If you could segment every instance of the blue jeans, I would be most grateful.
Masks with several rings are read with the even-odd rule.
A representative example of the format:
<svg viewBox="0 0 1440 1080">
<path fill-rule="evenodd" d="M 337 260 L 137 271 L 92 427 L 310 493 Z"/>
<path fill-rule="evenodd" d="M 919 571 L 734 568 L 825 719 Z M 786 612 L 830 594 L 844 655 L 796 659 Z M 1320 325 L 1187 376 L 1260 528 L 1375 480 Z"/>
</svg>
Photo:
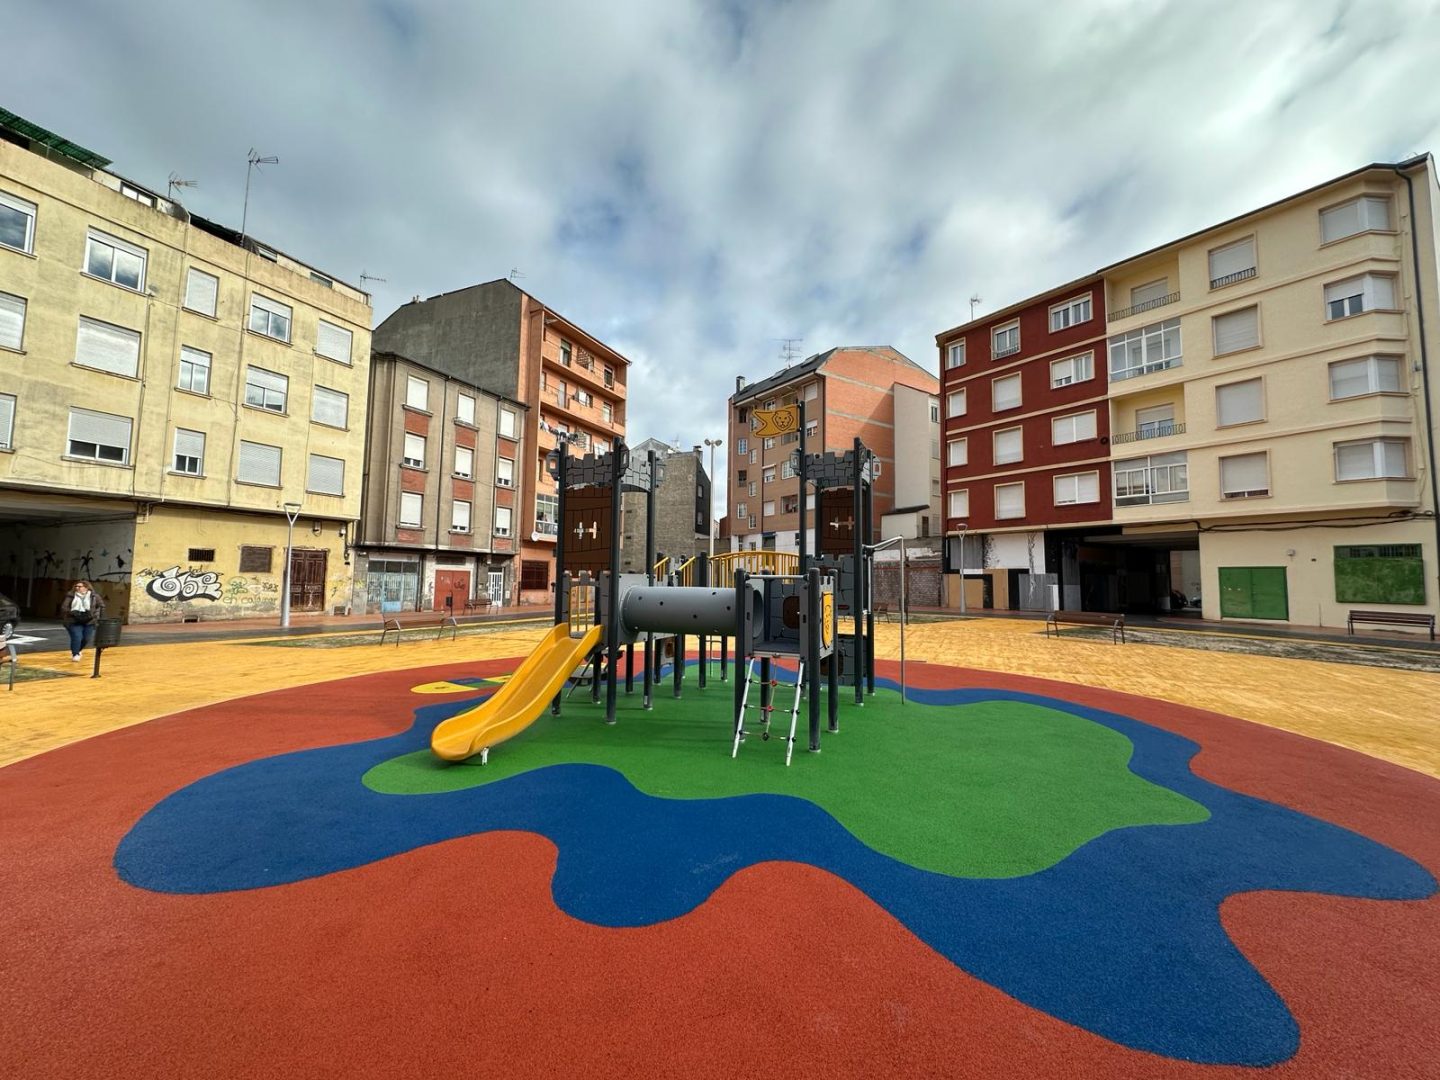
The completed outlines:
<svg viewBox="0 0 1440 1080">
<path fill-rule="evenodd" d="M 66 625 L 69 638 L 72 655 L 79 654 L 85 645 L 89 645 L 93 642 L 95 627 L 93 623 L 84 625 L 72 623 Z"/>
</svg>

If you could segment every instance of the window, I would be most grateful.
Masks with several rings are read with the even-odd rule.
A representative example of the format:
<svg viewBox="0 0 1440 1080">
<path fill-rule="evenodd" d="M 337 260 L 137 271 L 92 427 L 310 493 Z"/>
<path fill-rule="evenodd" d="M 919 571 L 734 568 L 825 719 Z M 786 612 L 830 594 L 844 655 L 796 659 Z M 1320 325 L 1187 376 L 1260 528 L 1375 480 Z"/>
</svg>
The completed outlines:
<svg viewBox="0 0 1440 1080">
<path fill-rule="evenodd" d="M 272 572 L 273 554 L 273 548 L 249 545 L 242 545 L 240 549 L 239 562 L 239 572 L 243 574 L 248 573 L 268 573 Z"/>
<path fill-rule="evenodd" d="M 1256 378 L 1240 382 L 1216 386 L 1216 422 L 1219 427 L 1260 421 L 1264 419 L 1264 400 L 1262 379 Z"/>
<path fill-rule="evenodd" d="M 311 453 L 308 458 L 307 492 L 339 496 L 343 495 L 345 467 L 345 460 Z"/>
<path fill-rule="evenodd" d="M 1394 277 L 1390 275 L 1365 274 L 1325 286 L 1326 316 L 1331 320 L 1344 318 L 1375 310 L 1392 310 L 1396 308 L 1395 298 Z"/>
<path fill-rule="evenodd" d="M 947 396 L 946 417 L 954 417 L 966 415 L 967 409 L 967 389 L 961 389 L 950 392 Z"/>
<path fill-rule="evenodd" d="M 772 437 L 767 437 L 763 439 L 763 449 L 767 451 L 773 449 L 776 444 L 776 439 Z"/>
<path fill-rule="evenodd" d="M 1377 355 L 1329 364 L 1330 397 L 1333 401 L 1375 393 L 1403 393 L 1401 357 Z"/>
<path fill-rule="evenodd" d="M 212 360 L 211 354 L 188 346 L 181 346 L 178 388 L 200 394 L 208 395 L 209 391 L 208 387 Z"/>
<path fill-rule="evenodd" d="M 782 514 L 798 513 L 798 496 L 794 495 L 782 496 L 781 509 Z"/>
<path fill-rule="evenodd" d="M 569 367 L 572 363 L 572 347 L 570 342 L 562 340 L 560 346 L 560 353 L 561 363 L 565 366 Z"/>
<path fill-rule="evenodd" d="M 1268 454 L 1263 452 L 1220 458 L 1221 498 L 1232 499 L 1268 496 L 1270 492 L 1268 476 Z"/>
<path fill-rule="evenodd" d="M 520 589 L 525 590 L 546 590 L 550 587 L 548 574 L 550 566 L 549 561 L 539 560 L 526 560 L 521 563 L 521 572 Z"/>
<path fill-rule="evenodd" d="M 995 516 L 996 520 L 1019 518 L 1025 516 L 1025 484 L 1022 482 L 1009 484 L 997 485 L 994 489 Z"/>
<path fill-rule="evenodd" d="M 116 465 L 130 465 L 130 418 L 126 416 L 113 416 L 103 412 L 92 412 L 88 409 L 71 409 L 71 426 L 66 454 L 75 458 L 85 458 L 89 461 L 101 461 Z"/>
<path fill-rule="evenodd" d="M 818 419 L 812 419 L 806 421 L 805 430 L 805 434 L 807 438 L 814 438 L 818 433 L 818 427 L 819 423 Z"/>
<path fill-rule="evenodd" d="M 474 457 L 473 448 L 458 445 L 455 449 L 454 468 L 454 475 L 461 478 L 470 479 L 473 475 L 473 461 Z M 498 459 L 496 484 L 508 487 L 513 486 L 513 474 L 514 462 L 509 459 Z"/>
<path fill-rule="evenodd" d="M 993 435 L 993 461 L 995 465 L 1017 462 L 1023 460 L 1023 429 L 1018 427 L 996 431 Z"/>
<path fill-rule="evenodd" d="M 20 350 L 22 346 L 27 307 L 27 301 L 23 298 L 0 292 L 0 347 Z"/>
<path fill-rule="evenodd" d="M 26 253 L 33 252 L 34 231 L 36 216 L 36 208 L 35 204 L 0 191 L 0 245 Z"/>
<path fill-rule="evenodd" d="M 498 431 L 500 436 L 511 439 L 518 439 L 518 424 L 517 415 L 514 410 L 501 406 L 499 413 Z"/>
<path fill-rule="evenodd" d="M 752 465 L 758 463 L 758 459 L 759 451 L 755 449 L 751 449 L 749 456 L 749 461 Z"/>
<path fill-rule="evenodd" d="M 535 526 L 537 534 L 555 536 L 558 532 L 558 496 L 552 495 L 537 495 L 535 502 Z"/>
<path fill-rule="evenodd" d="M 137 376 L 140 345 L 139 332 L 80 316 L 78 324 L 75 364 L 133 378 Z"/>
<path fill-rule="evenodd" d="M 282 452 L 280 447 L 241 440 L 240 447 L 237 481 L 275 487 L 280 487 Z"/>
<path fill-rule="evenodd" d="M 747 504 L 744 502 L 740 502 L 736 504 L 735 515 L 738 520 L 743 520 L 747 518 Z"/>
<path fill-rule="evenodd" d="M 1098 486 L 1098 471 L 1076 474 L 1059 475 L 1053 478 L 1053 491 L 1054 505 L 1058 506 L 1094 503 L 1099 501 Z"/>
<path fill-rule="evenodd" d="M 1115 506 L 1119 507 L 1146 504 L 1188 501 L 1188 466 L 1186 452 L 1178 452 L 1118 461 L 1113 465 Z"/>
<path fill-rule="evenodd" d="M 1092 410 L 1087 412 L 1060 417 L 1052 418 L 1052 445 L 1057 446 L 1073 443 L 1086 439 L 1096 438 L 1096 412 Z"/>
<path fill-rule="evenodd" d="M 511 535 L 512 525 L 512 508 L 503 506 L 496 506 L 494 514 L 493 534 L 498 537 L 507 537 Z"/>
<path fill-rule="evenodd" d="M 1328 243 L 1368 231 L 1388 231 L 1392 228 L 1390 220 L 1390 199 L 1382 197 L 1365 196 L 1320 212 L 1322 243 Z"/>
<path fill-rule="evenodd" d="M 412 376 L 407 376 L 405 406 L 411 408 L 422 411 L 428 411 L 428 396 L 429 384 L 426 380 Z"/>
<path fill-rule="evenodd" d="M 1162 278 L 1132 288 L 1130 295 L 1132 313 L 1138 313 L 1156 306 L 1161 306 L 1169 295 L 1168 284 L 1168 278 Z"/>
<path fill-rule="evenodd" d="M 245 404 L 278 413 L 285 413 L 288 394 L 288 377 L 256 367 L 248 366 L 246 377 Z"/>
<path fill-rule="evenodd" d="M 602 378 L 604 385 L 608 388 L 614 386 L 614 369 L 609 365 L 604 365 L 602 371 Z"/>
<path fill-rule="evenodd" d="M 1050 307 L 1049 312 L 1049 326 L 1052 333 L 1090 320 L 1092 316 L 1092 298 L 1084 295 Z"/>
<path fill-rule="evenodd" d="M 782 480 L 791 478 L 796 475 L 796 470 L 789 459 L 781 463 L 779 476 Z"/>
<path fill-rule="evenodd" d="M 748 438 L 739 438 L 737 441 L 737 454 L 742 455 L 746 454 L 748 451 Z"/>
<path fill-rule="evenodd" d="M 1172 403 L 1135 410 L 1136 439 L 1165 437 L 1176 433 L 1174 421 L 1174 407 Z"/>
<path fill-rule="evenodd" d="M 205 433 L 183 429 L 177 429 L 175 433 L 173 467 L 173 472 L 197 476 L 203 475 L 203 465 L 205 441 Z"/>
<path fill-rule="evenodd" d="M 772 500 L 768 500 L 762 503 L 762 515 L 767 517 L 774 516 L 775 512 L 775 502 Z"/>
<path fill-rule="evenodd" d="M 422 436 L 406 432 L 403 438 L 402 465 L 418 469 L 425 467 L 426 438 Z"/>
<path fill-rule="evenodd" d="M 333 389 L 317 385 L 314 389 L 312 401 L 312 421 L 339 428 L 346 428 L 348 424 L 348 395 Z"/>
<path fill-rule="evenodd" d="M 1336 601 L 1340 603 L 1377 603 L 1422 605 L 1427 600 L 1422 549 L 1420 544 L 1391 544 L 1387 545 L 1344 545 L 1334 547 L 1334 572 Z"/>
<path fill-rule="evenodd" d="M 968 439 L 962 438 L 949 441 L 947 445 L 947 466 L 951 467 L 968 465 Z"/>
<path fill-rule="evenodd" d="M 420 493 L 402 492 L 400 498 L 398 522 L 399 526 L 414 527 L 420 527 L 423 513 L 423 497 Z"/>
<path fill-rule="evenodd" d="M 195 548 L 189 548 L 187 552 L 187 561 L 195 563 L 215 562 L 215 549 Z"/>
<path fill-rule="evenodd" d="M 333 279 L 328 277 L 313 270 L 309 271 L 309 279 L 326 287 L 333 288 L 334 284 Z"/>
<path fill-rule="evenodd" d="M 1020 373 L 997 379 L 992 382 L 992 407 L 995 412 L 1021 407 L 1022 402 Z"/>
<path fill-rule="evenodd" d="M 1395 439 L 1374 439 L 1350 442 L 1337 443 L 1334 450 L 1335 468 L 1335 480 L 1346 481 L 1385 478 L 1407 478 L 1409 474 L 1407 467 L 1407 440 Z"/>
<path fill-rule="evenodd" d="M 750 481 L 748 485 L 746 493 L 750 496 L 754 497 L 757 493 L 757 483 L 754 481 Z"/>
<path fill-rule="evenodd" d="M 948 509 L 950 517 L 964 518 L 969 516 L 969 498 L 968 489 L 949 492 L 948 498 Z"/>
<path fill-rule="evenodd" d="M 818 397 L 819 387 L 819 382 L 810 382 L 805 385 L 803 393 L 803 398 L 807 401 L 814 400 Z"/>
<path fill-rule="evenodd" d="M 1178 319 L 1171 319 L 1112 337 L 1108 341 L 1110 378 L 1114 382 L 1152 372 L 1181 365 L 1183 361 L 1180 323 Z"/>
<path fill-rule="evenodd" d="M 1256 266 L 1254 236 L 1209 251 L 1209 267 L 1210 285 L 1212 289 L 1219 288 L 1254 277 L 1256 273 Z"/>
<path fill-rule="evenodd" d="M 741 427 L 747 427 L 749 423 L 749 411 L 747 407 L 740 407 L 737 411 L 737 424 Z"/>
<path fill-rule="evenodd" d="M 140 190 L 131 185 L 121 182 L 120 191 L 122 195 L 135 201 L 151 207 L 155 207 L 155 197 L 148 193 Z"/>
<path fill-rule="evenodd" d="M 497 458 L 496 465 L 496 485 L 506 487 L 514 487 L 514 464 L 513 459 Z M 463 475 L 468 477 L 470 473 L 470 454 L 468 450 Z M 463 448 L 457 448 L 457 473 L 460 471 L 460 461 L 458 450 Z"/>
<path fill-rule="evenodd" d="M 588 407 L 593 405 L 593 395 L 589 392 L 585 390 L 577 388 L 574 395 L 574 399 L 577 404 Z"/>
<path fill-rule="evenodd" d="M 966 361 L 966 344 L 965 339 L 948 344 L 946 352 L 946 370 L 957 368 L 964 365 Z"/>
<path fill-rule="evenodd" d="M 737 470 L 736 482 L 742 485 L 747 482 L 747 470 Z"/>
<path fill-rule="evenodd" d="M 252 293 L 249 320 L 249 329 L 254 332 L 286 343 L 290 342 L 292 315 L 292 310 L 289 306 Z"/>
<path fill-rule="evenodd" d="M 457 420 L 471 426 L 475 426 L 476 408 L 476 400 L 474 396 L 460 392 L 457 401 Z"/>
<path fill-rule="evenodd" d="M 776 399 L 770 399 L 766 401 L 765 406 L 764 405 L 765 410 L 772 411 L 776 408 L 778 403 Z"/>
<path fill-rule="evenodd" d="M 218 285 L 218 277 L 192 267 L 188 270 L 183 305 L 187 309 L 209 316 L 214 317 L 217 311 Z"/>
<path fill-rule="evenodd" d="M 146 250 L 93 229 L 88 232 L 84 268 L 86 273 L 136 291 L 144 290 L 147 256 Z"/>
<path fill-rule="evenodd" d="M 601 406 L 601 410 L 602 420 L 606 423 L 613 423 L 613 404 L 607 401 L 602 401 Z"/>
<path fill-rule="evenodd" d="M 776 479 L 776 466 L 770 466 L 764 468 L 762 480 L 766 484 L 773 483 Z"/>
<path fill-rule="evenodd" d="M 14 395 L 6 394 L 0 394 L 0 449 L 11 450 L 14 446 L 13 434 L 16 399 Z"/>
<path fill-rule="evenodd" d="M 930 423 L 938 423 L 940 420 L 940 411 L 938 401 L 932 400 L 929 404 Z"/>
<path fill-rule="evenodd" d="M 1258 306 L 1252 306 L 1212 317 L 1212 327 L 1214 354 L 1218 356 L 1259 346 Z"/>
<path fill-rule="evenodd" d="M 452 504 L 452 515 L 451 532 L 468 533 L 471 529 L 471 505 L 470 501 L 455 500 Z"/>
<path fill-rule="evenodd" d="M 750 515 L 748 519 L 748 527 L 752 529 L 756 528 L 757 523 L 755 515 Z M 752 547 L 753 550 L 753 544 Z"/>
<path fill-rule="evenodd" d="M 1054 361 L 1050 365 L 1050 384 L 1052 388 L 1057 388 L 1093 378 L 1093 353 L 1087 353 Z"/>
<path fill-rule="evenodd" d="M 1018 320 L 996 328 L 992 332 L 992 358 L 998 359 L 1018 352 L 1020 348 L 1020 329 Z"/>
<path fill-rule="evenodd" d="M 317 325 L 317 338 L 315 348 L 316 354 L 347 365 L 351 363 L 353 335 L 350 330 L 320 319 Z"/>
</svg>

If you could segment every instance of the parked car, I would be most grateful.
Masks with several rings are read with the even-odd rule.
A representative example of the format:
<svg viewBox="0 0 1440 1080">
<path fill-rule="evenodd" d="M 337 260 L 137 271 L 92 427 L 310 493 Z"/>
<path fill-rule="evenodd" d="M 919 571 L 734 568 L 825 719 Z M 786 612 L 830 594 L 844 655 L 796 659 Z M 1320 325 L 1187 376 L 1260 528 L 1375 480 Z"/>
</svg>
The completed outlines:
<svg viewBox="0 0 1440 1080">
<path fill-rule="evenodd" d="M 19 606 L 2 594 L 0 594 L 0 637 L 6 637 L 19 626 Z"/>
</svg>

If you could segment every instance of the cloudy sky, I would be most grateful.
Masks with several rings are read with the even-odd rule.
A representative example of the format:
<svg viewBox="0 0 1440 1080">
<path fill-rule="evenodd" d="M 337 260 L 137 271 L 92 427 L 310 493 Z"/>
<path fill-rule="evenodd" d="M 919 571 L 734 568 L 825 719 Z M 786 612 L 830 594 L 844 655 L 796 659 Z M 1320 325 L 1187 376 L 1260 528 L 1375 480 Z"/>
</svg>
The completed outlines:
<svg viewBox="0 0 1440 1080">
<path fill-rule="evenodd" d="M 630 441 L 653 435 L 689 443 L 723 433 L 723 402 L 738 372 L 755 379 L 780 367 L 781 338 L 800 338 L 801 356 L 843 344 L 890 344 L 934 370 L 936 333 L 968 319 L 972 294 L 983 312 L 1366 163 L 1440 149 L 1440 0 L 1075 0 L 1071 3 L 847 0 L 677 0 L 413 2 L 409 0 L 213 1 L 9 0 L 0 105 L 113 159 L 116 171 L 163 191 L 171 172 L 200 182 L 184 199 L 196 213 L 239 227 L 248 149 L 280 157 L 253 184 L 249 232 L 351 283 L 370 273 L 377 324 L 405 300 L 506 276 L 631 358 Z"/>
</svg>

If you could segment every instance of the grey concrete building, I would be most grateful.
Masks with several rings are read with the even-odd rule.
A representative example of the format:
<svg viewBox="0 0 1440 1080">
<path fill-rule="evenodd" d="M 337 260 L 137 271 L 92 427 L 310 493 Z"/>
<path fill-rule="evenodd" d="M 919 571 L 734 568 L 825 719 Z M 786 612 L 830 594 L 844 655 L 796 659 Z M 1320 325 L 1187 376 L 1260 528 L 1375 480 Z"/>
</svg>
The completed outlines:
<svg viewBox="0 0 1440 1080">
<path fill-rule="evenodd" d="M 659 440 L 646 439 L 630 449 L 632 454 L 641 457 L 653 449 L 664 468 L 663 479 L 657 491 L 655 550 L 658 556 L 669 556 L 673 567 L 708 549 L 708 528 L 710 509 L 710 479 L 702 463 L 700 447 L 686 451 Z M 624 572 L 645 573 L 645 549 L 646 495 L 632 492 L 623 496 L 621 565 Z"/>
</svg>

